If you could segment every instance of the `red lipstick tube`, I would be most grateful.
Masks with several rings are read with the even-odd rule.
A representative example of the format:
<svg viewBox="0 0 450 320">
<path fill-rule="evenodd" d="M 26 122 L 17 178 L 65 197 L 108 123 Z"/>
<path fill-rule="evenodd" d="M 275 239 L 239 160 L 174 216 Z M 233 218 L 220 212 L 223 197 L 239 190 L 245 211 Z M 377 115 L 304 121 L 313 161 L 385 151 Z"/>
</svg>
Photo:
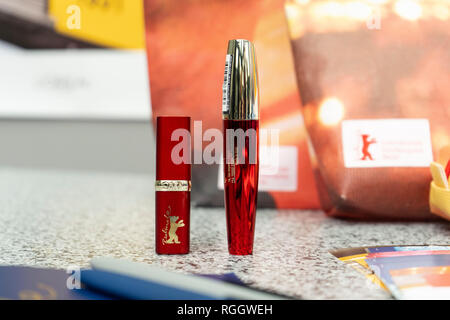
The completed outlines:
<svg viewBox="0 0 450 320">
<path fill-rule="evenodd" d="M 156 172 L 155 195 L 155 245 L 156 253 L 161 254 L 185 254 L 189 253 L 190 231 L 190 201 L 191 179 L 191 157 L 190 122 L 190 117 L 157 117 L 157 123 L 156 146 Z"/>
<path fill-rule="evenodd" d="M 259 164 L 259 105 L 258 78 L 254 45 L 246 40 L 229 40 L 225 69 L 222 106 L 224 139 L 224 185 L 228 243 L 229 253 L 235 255 L 248 255 L 253 253 L 253 247 L 257 201 Z"/>
</svg>

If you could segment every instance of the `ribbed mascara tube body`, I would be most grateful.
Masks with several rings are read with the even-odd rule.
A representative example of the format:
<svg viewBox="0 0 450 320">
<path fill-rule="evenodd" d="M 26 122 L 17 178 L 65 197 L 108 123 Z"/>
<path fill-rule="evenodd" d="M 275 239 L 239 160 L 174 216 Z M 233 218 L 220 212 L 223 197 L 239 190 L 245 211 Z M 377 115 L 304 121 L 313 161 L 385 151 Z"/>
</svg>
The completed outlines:
<svg viewBox="0 0 450 320">
<path fill-rule="evenodd" d="M 224 145 L 223 159 L 224 163 L 224 190 L 229 254 L 236 255 L 247 255 L 253 253 L 253 245 L 257 204 L 259 165 L 259 105 L 258 78 L 254 45 L 246 40 L 229 40 L 224 77 L 222 113 L 223 117 Z"/>
</svg>

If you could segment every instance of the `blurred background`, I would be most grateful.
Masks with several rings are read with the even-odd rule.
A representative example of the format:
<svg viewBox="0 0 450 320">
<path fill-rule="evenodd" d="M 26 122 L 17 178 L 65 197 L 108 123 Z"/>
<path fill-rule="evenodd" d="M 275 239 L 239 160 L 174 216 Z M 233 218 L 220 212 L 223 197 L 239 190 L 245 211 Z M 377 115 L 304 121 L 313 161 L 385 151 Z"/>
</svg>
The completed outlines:
<svg viewBox="0 0 450 320">
<path fill-rule="evenodd" d="M 347 168 L 343 162 L 342 121 L 359 119 L 425 119 L 429 127 L 434 159 L 444 165 L 450 156 L 449 108 L 450 60 L 450 0 L 116 0 L 0 0 L 0 166 L 127 172 L 151 174 L 154 170 L 154 126 L 157 115 L 183 115 L 202 122 L 202 129 L 222 128 L 220 108 L 225 57 L 228 40 L 243 38 L 254 42 L 257 51 L 260 88 L 260 127 L 266 130 L 276 129 L 279 133 L 279 159 L 275 169 L 265 163 L 261 152 L 258 206 L 266 207 L 308 209 L 323 208 L 326 212 L 371 216 L 424 219 L 430 217 L 428 199 L 430 175 L 428 164 L 412 169 L 402 164 L 382 169 Z M 218 165 L 195 164 L 192 168 L 192 203 L 204 206 L 223 206 L 223 168 Z M 358 136 L 353 149 L 358 159 L 361 141 Z M 412 142 L 397 140 L 400 148 Z M 203 142 L 193 148 L 204 148 L 209 142 Z M 373 188 L 361 188 L 369 180 Z M 394 215 L 392 206 L 394 202 L 399 204 Z"/>
<path fill-rule="evenodd" d="M 153 170 L 153 133 L 150 125 L 151 109 L 144 35 L 143 2 L 138 0 L 71 0 L 0 0 L 0 166 L 72 169 L 147 173 Z"/>
<path fill-rule="evenodd" d="M 248 1 L 196 0 L 180 1 L 140 0 L 0 0 L 0 147 L 2 151 L 1 166 L 150 173 L 154 171 L 154 141 L 153 120 L 159 115 L 189 115 L 194 120 L 203 120 L 203 130 L 222 127 L 220 111 L 224 62 L 228 39 L 245 38 L 254 42 L 259 49 L 258 60 L 261 91 L 262 128 L 280 130 L 280 162 L 277 166 L 278 174 L 265 174 L 265 170 L 274 171 L 271 166 L 261 168 L 259 205 L 270 207 L 318 207 L 318 198 L 314 185 L 296 81 L 283 0 Z M 219 165 L 194 165 L 193 170 L 193 203 L 209 206 L 223 206 L 223 188 Z M 237 15 L 232 13 L 242 10 L 247 13 Z"/>
</svg>

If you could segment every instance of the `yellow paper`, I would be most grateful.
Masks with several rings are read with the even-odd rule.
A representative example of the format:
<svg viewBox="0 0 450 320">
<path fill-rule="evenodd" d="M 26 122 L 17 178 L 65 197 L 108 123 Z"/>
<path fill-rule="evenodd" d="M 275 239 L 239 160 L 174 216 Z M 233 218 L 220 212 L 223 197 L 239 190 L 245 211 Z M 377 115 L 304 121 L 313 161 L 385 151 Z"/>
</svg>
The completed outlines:
<svg viewBox="0 0 450 320">
<path fill-rule="evenodd" d="M 56 31 L 62 34 L 96 44 L 102 46 L 126 49 L 140 49 L 145 47 L 143 4 L 143 0 L 102 0 L 93 2 L 88 0 L 49 0 L 49 15 L 54 19 Z"/>
<path fill-rule="evenodd" d="M 432 162 L 430 166 L 431 173 L 434 181 L 438 187 L 448 189 L 449 185 L 448 186 L 448 181 L 446 176 L 445 171 L 442 165 L 436 162 Z"/>
<path fill-rule="evenodd" d="M 371 270 L 367 263 L 366 263 L 365 259 L 368 254 L 364 253 L 365 254 L 360 254 L 338 258 L 342 261 L 351 266 L 359 272 L 365 275 L 369 280 L 378 285 L 382 288 L 386 290 L 387 290 L 386 286 L 383 283 Z"/>
</svg>

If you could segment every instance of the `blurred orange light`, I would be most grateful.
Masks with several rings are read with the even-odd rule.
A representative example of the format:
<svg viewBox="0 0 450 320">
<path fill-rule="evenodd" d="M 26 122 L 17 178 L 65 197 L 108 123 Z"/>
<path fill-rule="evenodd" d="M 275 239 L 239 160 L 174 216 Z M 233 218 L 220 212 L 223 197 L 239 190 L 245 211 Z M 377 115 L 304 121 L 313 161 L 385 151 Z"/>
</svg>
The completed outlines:
<svg viewBox="0 0 450 320">
<path fill-rule="evenodd" d="M 309 3 L 309 0 L 295 0 L 295 2 L 301 5 L 304 5 Z"/>
<path fill-rule="evenodd" d="M 364 21 L 368 19 L 371 15 L 372 14 L 372 10 L 370 6 L 364 3 L 360 2 L 352 1 L 354 2 L 350 2 L 345 5 L 345 11 L 347 16 L 354 19 Z"/>
<path fill-rule="evenodd" d="M 394 11 L 401 17 L 407 20 L 413 21 L 419 19 L 422 15 L 422 9 L 421 5 L 417 2 L 412 0 L 400 0 L 395 3 Z"/>
<path fill-rule="evenodd" d="M 344 115 L 344 106 L 342 102 L 338 98 L 332 97 L 327 99 L 323 101 L 319 108 L 319 119 L 322 124 L 329 126 L 337 125 L 343 119 Z"/>
</svg>

